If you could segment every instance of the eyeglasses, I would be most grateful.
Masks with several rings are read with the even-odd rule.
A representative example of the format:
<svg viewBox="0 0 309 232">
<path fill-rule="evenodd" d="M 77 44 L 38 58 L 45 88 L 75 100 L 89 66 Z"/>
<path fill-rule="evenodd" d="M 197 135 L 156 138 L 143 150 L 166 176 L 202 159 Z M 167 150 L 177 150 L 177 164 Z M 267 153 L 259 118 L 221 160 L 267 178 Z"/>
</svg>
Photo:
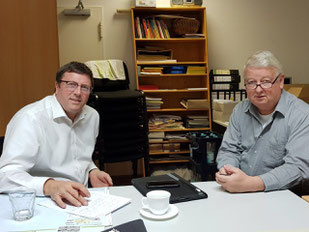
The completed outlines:
<svg viewBox="0 0 309 232">
<path fill-rule="evenodd" d="M 266 80 L 264 81 L 259 83 L 258 85 L 257 82 L 251 81 L 250 81 L 246 83 L 245 84 L 246 89 L 253 90 L 257 88 L 259 86 L 263 89 L 268 89 L 272 87 L 272 86 L 277 80 L 281 74 L 280 72 L 275 79 L 275 80 L 271 82 L 272 81 Z"/>
<path fill-rule="evenodd" d="M 60 80 L 60 82 L 62 82 L 66 83 L 66 87 L 71 91 L 73 92 L 73 90 L 74 92 L 79 85 L 81 88 L 81 92 L 86 93 L 87 93 L 87 94 L 91 92 L 93 88 L 89 86 L 85 85 L 81 85 L 76 82 L 72 81 Z"/>
</svg>

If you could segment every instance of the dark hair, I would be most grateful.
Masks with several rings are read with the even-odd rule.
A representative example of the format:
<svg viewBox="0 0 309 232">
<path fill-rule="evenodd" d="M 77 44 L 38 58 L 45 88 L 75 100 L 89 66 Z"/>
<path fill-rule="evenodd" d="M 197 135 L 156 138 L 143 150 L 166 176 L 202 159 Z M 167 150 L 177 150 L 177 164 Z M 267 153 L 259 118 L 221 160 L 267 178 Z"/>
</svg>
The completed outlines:
<svg viewBox="0 0 309 232">
<path fill-rule="evenodd" d="M 69 72 L 88 75 L 91 81 L 92 87 L 94 86 L 94 83 L 92 71 L 83 63 L 73 61 L 69 63 L 64 65 L 57 71 L 56 75 L 56 79 L 57 83 L 60 83 L 64 74 L 64 73 Z"/>
</svg>

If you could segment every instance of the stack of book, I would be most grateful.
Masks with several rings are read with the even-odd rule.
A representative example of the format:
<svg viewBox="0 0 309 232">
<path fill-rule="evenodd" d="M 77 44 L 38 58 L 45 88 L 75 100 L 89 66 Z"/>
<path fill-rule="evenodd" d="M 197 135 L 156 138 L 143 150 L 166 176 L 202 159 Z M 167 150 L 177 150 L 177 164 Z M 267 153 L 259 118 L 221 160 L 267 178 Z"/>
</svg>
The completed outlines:
<svg viewBox="0 0 309 232">
<path fill-rule="evenodd" d="M 142 67 L 138 69 L 138 75 L 158 75 L 162 74 L 163 67 L 157 67 L 153 66 L 149 67 L 144 67 L 138 66 L 140 67 Z"/>
<path fill-rule="evenodd" d="M 162 71 L 164 75 L 165 74 L 184 74 L 186 73 L 187 67 L 185 66 L 167 66 L 165 67 L 164 67 Z"/>
<path fill-rule="evenodd" d="M 184 129 L 183 122 L 181 117 L 176 115 L 153 115 L 149 120 L 149 130 L 156 129 Z"/>
<path fill-rule="evenodd" d="M 162 104 L 163 104 L 162 98 L 146 97 L 146 103 L 147 109 L 160 109 Z"/>
<path fill-rule="evenodd" d="M 178 61 L 174 59 L 171 58 L 173 57 L 172 50 L 170 49 L 166 49 L 157 47 L 153 47 L 149 46 L 147 47 L 142 47 L 137 49 L 137 63 L 175 63 Z"/>
<path fill-rule="evenodd" d="M 166 38 L 170 38 L 170 34 L 168 28 L 163 19 L 155 17 L 145 18 L 135 17 L 135 37 L 138 38 L 154 38 L 159 39 Z"/>
<path fill-rule="evenodd" d="M 215 69 L 210 71 L 210 78 L 212 90 L 239 90 L 240 77 L 239 72 L 238 70 L 227 70 Z"/>
<path fill-rule="evenodd" d="M 148 136 L 149 140 L 149 142 L 162 142 L 164 140 L 165 136 L 165 132 L 161 131 L 157 131 L 159 132 L 149 132 Z"/>
<path fill-rule="evenodd" d="M 208 116 L 204 115 L 188 115 L 186 121 L 186 127 L 189 128 L 202 128 L 209 127 L 209 120 Z"/>
<path fill-rule="evenodd" d="M 198 74 L 202 75 L 206 74 L 206 67 L 204 66 L 189 66 L 188 65 L 186 74 Z"/>
<path fill-rule="evenodd" d="M 165 133 L 165 139 L 172 141 L 183 140 L 189 140 L 186 135 L 186 133 L 180 132 L 176 133 L 175 132 L 171 133 Z"/>
<path fill-rule="evenodd" d="M 208 109 L 209 107 L 209 103 L 207 99 L 182 99 L 180 103 L 184 108 L 189 109 L 199 108 L 202 109 Z"/>
</svg>

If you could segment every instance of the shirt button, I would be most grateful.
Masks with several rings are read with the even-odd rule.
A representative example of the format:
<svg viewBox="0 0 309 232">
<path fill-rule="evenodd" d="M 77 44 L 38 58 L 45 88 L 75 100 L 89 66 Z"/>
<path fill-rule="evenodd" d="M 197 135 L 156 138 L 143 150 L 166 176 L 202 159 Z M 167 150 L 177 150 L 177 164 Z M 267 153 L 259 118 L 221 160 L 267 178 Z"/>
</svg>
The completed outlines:
<svg viewBox="0 0 309 232">
<path fill-rule="evenodd" d="M 256 151 L 253 152 L 256 153 Z"/>
</svg>

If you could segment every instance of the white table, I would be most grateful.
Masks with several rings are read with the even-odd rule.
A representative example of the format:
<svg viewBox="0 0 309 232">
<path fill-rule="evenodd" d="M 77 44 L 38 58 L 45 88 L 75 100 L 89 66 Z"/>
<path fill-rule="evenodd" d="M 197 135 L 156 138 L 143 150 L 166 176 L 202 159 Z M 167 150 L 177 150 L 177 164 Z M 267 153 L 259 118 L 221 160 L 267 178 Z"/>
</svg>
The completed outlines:
<svg viewBox="0 0 309 232">
<path fill-rule="evenodd" d="M 129 197 L 133 202 L 112 214 L 114 226 L 135 219 L 142 218 L 149 232 L 193 232 L 206 231 L 213 232 L 220 231 L 224 232 L 283 231 L 309 231 L 309 204 L 288 190 L 281 191 L 253 193 L 233 194 L 223 191 L 219 185 L 215 182 L 200 182 L 195 184 L 209 194 L 207 199 L 198 200 L 175 204 L 179 209 L 179 213 L 176 217 L 169 220 L 161 221 L 155 221 L 143 218 L 139 213 L 141 206 L 141 199 L 142 195 L 132 186 L 114 187 L 110 188 L 110 193 L 118 196 Z M 36 206 L 35 216 L 28 221 L 22 223 L 13 221 L 11 214 L 10 204 L 6 195 L 0 195 L 0 231 L 2 232 L 1 228 L 8 228 L 21 231 L 33 227 L 31 229 L 56 228 L 62 224 L 66 215 L 57 211 L 38 206 Z M 98 228 L 90 231 L 102 231 L 102 228 Z"/>
</svg>

